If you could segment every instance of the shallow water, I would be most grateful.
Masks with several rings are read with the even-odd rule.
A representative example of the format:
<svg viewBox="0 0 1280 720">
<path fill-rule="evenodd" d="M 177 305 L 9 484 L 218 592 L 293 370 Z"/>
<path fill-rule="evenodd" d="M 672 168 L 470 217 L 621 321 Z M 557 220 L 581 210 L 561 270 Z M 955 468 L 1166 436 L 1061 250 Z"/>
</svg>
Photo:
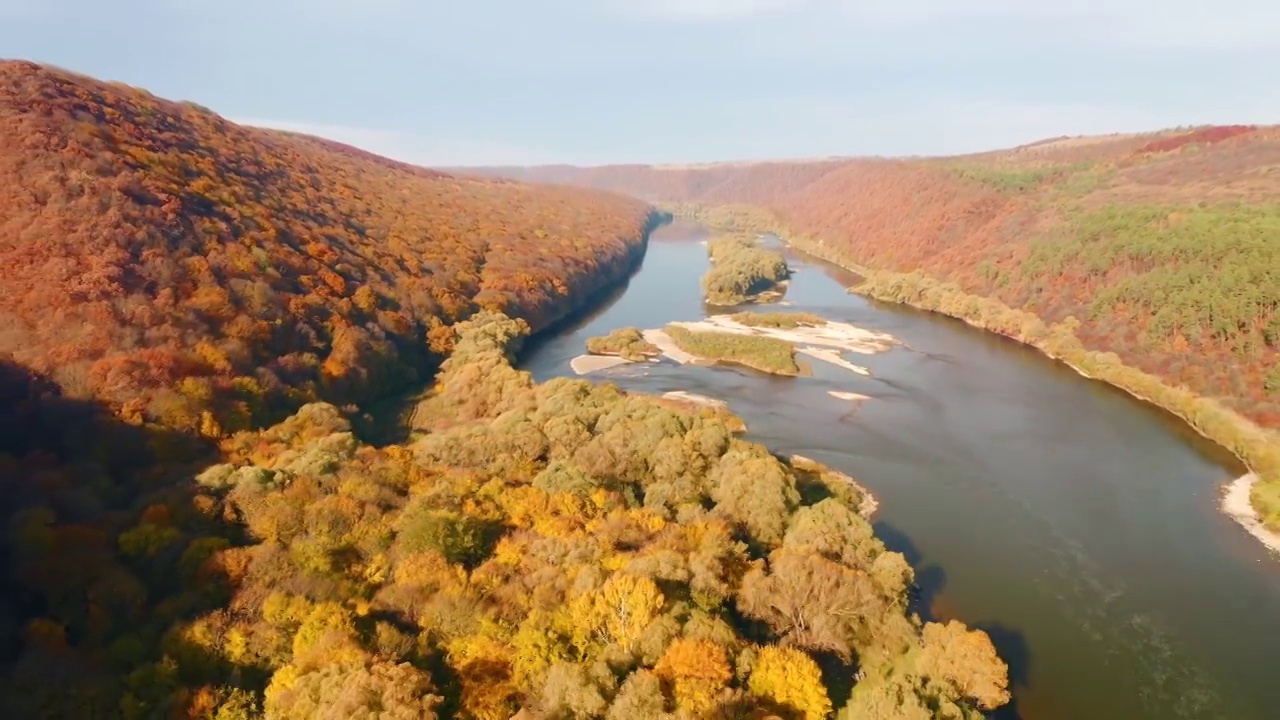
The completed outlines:
<svg viewBox="0 0 1280 720">
<path fill-rule="evenodd" d="M 725 400 L 749 425 L 748 437 L 781 452 L 800 452 L 855 476 L 881 500 L 875 527 L 890 547 L 906 553 L 924 590 L 922 612 L 937 618 L 955 617 L 988 631 L 1011 668 L 1015 701 L 997 717 L 1047 719 L 1275 718 L 1280 700 L 1280 564 L 1216 509 L 1221 483 L 1242 472 L 1236 461 L 1171 417 L 1010 341 L 934 315 L 868 301 L 846 293 L 852 274 L 788 250 L 795 274 L 781 310 L 802 310 L 894 335 L 905 344 L 889 352 L 848 358 L 872 370 L 869 378 L 815 361 L 813 378 L 774 378 L 743 369 L 682 366 L 667 362 L 621 366 L 586 376 L 646 393 L 685 390 Z M 655 233 L 641 270 L 597 312 L 528 348 L 521 363 L 540 380 L 572 374 L 568 361 L 584 351 L 585 339 L 621 327 L 657 328 L 673 320 L 698 320 L 713 312 L 701 303 L 698 280 L 706 268 L 703 230 L 675 225 Z M 830 397 L 829 389 L 871 396 L 860 403 Z"/>
</svg>

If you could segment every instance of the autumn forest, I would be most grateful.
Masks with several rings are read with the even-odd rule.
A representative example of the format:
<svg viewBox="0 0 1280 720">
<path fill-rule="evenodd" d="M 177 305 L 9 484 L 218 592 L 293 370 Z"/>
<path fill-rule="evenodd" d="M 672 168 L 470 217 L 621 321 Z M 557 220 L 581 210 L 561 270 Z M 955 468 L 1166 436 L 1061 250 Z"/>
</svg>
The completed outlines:
<svg viewBox="0 0 1280 720">
<path fill-rule="evenodd" d="M 739 436 L 744 424 L 726 411 L 622 392 L 614 385 L 561 380 L 538 384 L 514 365 L 521 344 L 578 311 L 633 272 L 663 211 L 610 192 L 465 177 L 410 166 L 317 138 L 236 125 L 205 108 L 27 62 L 0 63 L 0 484 L 4 708 L 16 717 L 47 718 L 662 718 L 974 718 L 1009 701 L 1007 669 L 986 634 L 957 622 L 927 623 L 910 611 L 913 569 L 874 535 L 858 490 L 820 466 L 798 466 Z M 376 445 L 354 425 L 370 402 L 425 386 L 408 441 Z M 617 337 L 601 347 L 645 355 L 634 337 Z"/>
<path fill-rule="evenodd" d="M 488 168 L 485 175 L 567 183 L 632 194 L 725 230 L 777 231 L 792 245 L 866 275 L 865 294 L 948 314 L 1030 344 L 1182 416 L 1196 428 L 1243 458 L 1263 479 L 1253 487 L 1253 504 L 1266 524 L 1280 532 L 1280 258 L 1280 206 L 1273 179 L 1280 159 L 1280 127 L 1212 126 L 1136 134 L 1051 139 L 1007 150 L 947 158 L 834 160 L 679 166 Z"/>
<path fill-rule="evenodd" d="M 1057 138 L 1001 151 L 945 158 L 859 159 L 651 166 L 424 169 L 321 138 L 233 123 L 211 109 L 27 61 L 0 61 L 0 703 L 13 717 L 145 720 L 461 719 L 466 720 L 978 720 L 1003 707 L 1015 714 L 1023 687 L 987 633 L 924 607 L 916 570 L 884 525 L 870 523 L 876 499 L 834 468 L 751 441 L 744 420 L 712 397 L 634 393 L 610 382 L 562 377 L 537 383 L 527 347 L 558 332 L 633 280 L 657 228 L 680 216 L 710 230 L 698 304 L 757 328 L 811 328 L 826 318 L 767 307 L 803 293 L 804 267 L 755 237 L 762 232 L 859 275 L 852 292 L 951 316 L 1014 339 L 1175 414 L 1259 473 L 1250 498 L 1264 524 L 1280 532 L 1280 292 L 1279 127 L 1213 126 L 1091 138 Z M 760 335 L 690 331 L 677 322 L 660 332 L 613 326 L 581 348 L 643 369 L 674 347 L 708 362 L 797 383 L 810 374 L 790 343 Z M 392 438 L 370 429 L 371 409 L 390 399 L 411 405 Z"/>
</svg>

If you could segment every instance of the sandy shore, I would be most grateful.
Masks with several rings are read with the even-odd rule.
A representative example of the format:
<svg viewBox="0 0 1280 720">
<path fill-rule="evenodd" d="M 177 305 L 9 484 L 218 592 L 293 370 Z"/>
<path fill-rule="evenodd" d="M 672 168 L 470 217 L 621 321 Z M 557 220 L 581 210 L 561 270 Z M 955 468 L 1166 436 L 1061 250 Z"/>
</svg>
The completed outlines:
<svg viewBox="0 0 1280 720">
<path fill-rule="evenodd" d="M 796 352 L 850 371 L 860 375 L 869 376 L 870 372 L 867 368 L 854 364 L 842 358 L 837 350 L 825 348 L 807 346 L 796 348 Z"/>
<path fill-rule="evenodd" d="M 854 392 L 848 391 L 829 390 L 828 395 L 837 399 L 855 402 L 860 402 L 864 400 L 870 399 L 869 396 Z"/>
<path fill-rule="evenodd" d="M 792 343 L 798 353 L 864 376 L 872 374 L 868 369 L 850 362 L 841 357 L 841 351 L 871 354 L 887 351 L 899 342 L 890 335 L 867 330 L 848 324 L 830 321 L 815 327 L 806 326 L 788 329 L 746 326 L 725 316 L 714 316 L 701 321 L 671 323 L 694 332 L 718 332 L 732 334 L 764 336 Z M 680 349 L 663 329 L 643 331 L 643 338 L 659 348 L 664 356 L 682 364 L 703 364 L 707 361 Z"/>
<path fill-rule="evenodd" d="M 684 391 L 670 391 L 662 394 L 663 398 L 682 401 L 705 407 L 718 408 L 727 408 L 728 404 L 722 400 Z"/>
<path fill-rule="evenodd" d="M 1248 473 L 1233 481 L 1226 486 L 1221 505 L 1221 509 L 1273 552 L 1280 553 L 1280 534 L 1272 531 L 1263 526 L 1250 501 L 1250 493 L 1253 485 L 1258 479 L 1256 474 Z"/>
<path fill-rule="evenodd" d="M 644 340 L 659 348 L 663 356 L 681 364 L 690 364 L 699 358 L 680 349 L 664 330 L 657 329 L 655 330 L 644 330 L 642 334 Z"/>
<path fill-rule="evenodd" d="M 572 359 L 569 366 L 576 374 L 582 375 L 633 362 L 618 356 L 611 356 L 583 354 Z"/>
<path fill-rule="evenodd" d="M 878 509 L 878 501 L 870 491 L 852 477 L 831 467 L 801 455 L 791 455 L 787 459 L 792 466 L 801 471 L 820 473 L 847 483 L 858 491 L 862 499 L 857 511 L 864 519 L 870 519 Z"/>
<path fill-rule="evenodd" d="M 725 316 L 714 316 L 704 320 L 695 322 L 678 322 L 673 324 L 694 331 L 712 331 L 748 335 L 762 335 L 796 344 L 824 347 L 865 354 L 876 354 L 890 349 L 898 342 L 892 335 L 868 330 L 844 323 L 829 321 L 820 326 L 810 327 L 806 326 L 788 329 L 746 326 Z"/>
</svg>

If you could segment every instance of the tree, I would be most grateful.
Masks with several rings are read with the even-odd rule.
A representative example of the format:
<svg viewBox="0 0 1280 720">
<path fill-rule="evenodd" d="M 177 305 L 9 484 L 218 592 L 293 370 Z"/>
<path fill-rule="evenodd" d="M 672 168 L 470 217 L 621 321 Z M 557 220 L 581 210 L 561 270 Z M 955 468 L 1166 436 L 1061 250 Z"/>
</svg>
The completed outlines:
<svg viewBox="0 0 1280 720">
<path fill-rule="evenodd" d="M 654 668 L 654 675 L 672 684 L 677 708 L 694 717 L 700 717 L 714 707 L 733 676 L 725 648 L 720 644 L 701 638 L 680 638 L 672 642 Z"/>
<path fill-rule="evenodd" d="M 656 618 L 663 608 L 665 600 L 655 583 L 647 577 L 638 577 L 620 572 L 614 574 L 598 589 L 579 597 L 574 606 L 581 611 L 575 613 L 580 619 L 579 633 L 581 638 L 587 632 L 599 631 L 626 650 L 633 649 L 647 626 Z"/>
<path fill-rule="evenodd" d="M 712 485 L 711 497 L 716 501 L 716 511 L 744 526 L 754 542 L 763 546 L 776 545 L 782 541 L 790 514 L 800 502 L 794 480 L 779 461 L 761 447 L 735 442 L 709 475 L 708 480 Z"/>
<path fill-rule="evenodd" d="M 812 553 L 784 549 L 773 552 L 767 568 L 757 567 L 745 576 L 738 598 L 738 607 L 746 616 L 765 621 L 776 634 L 785 641 L 810 649 L 831 651 L 846 659 L 851 658 L 856 643 L 878 616 L 884 605 L 867 573 L 851 569 Z"/>
<path fill-rule="evenodd" d="M 832 712 L 832 705 L 822 681 L 820 670 L 812 658 L 803 652 L 793 648 L 766 646 L 760 649 L 751 673 L 748 685 L 752 693 L 798 712 L 807 720 L 823 720 Z"/>
<path fill-rule="evenodd" d="M 659 679 L 654 673 L 640 668 L 627 677 L 606 714 L 606 720 L 668 720 L 671 716 L 665 712 L 665 700 Z"/>
<path fill-rule="evenodd" d="M 582 667 L 573 663 L 559 662 L 551 667 L 544 687 L 542 699 L 548 715 L 552 717 L 577 718 L 586 718 L 599 717 L 607 707 L 607 703 L 597 687 L 591 681 Z"/>
<path fill-rule="evenodd" d="M 366 664 L 351 665 L 326 665 L 294 677 L 277 675 L 266 695 L 265 716 L 269 720 L 434 720 L 437 716 L 434 710 L 442 698 L 434 694 L 430 676 L 407 663 L 390 663 L 374 661 Z"/>
<path fill-rule="evenodd" d="M 921 674 L 947 685 L 953 690 L 947 695 L 974 701 L 981 708 L 990 710 L 1004 705 L 1010 698 L 1008 690 L 1008 667 L 999 657 L 987 634 L 979 630 L 970 630 L 962 623 L 953 620 L 945 624 L 927 623 L 923 629 L 923 651 L 919 663 Z"/>
</svg>

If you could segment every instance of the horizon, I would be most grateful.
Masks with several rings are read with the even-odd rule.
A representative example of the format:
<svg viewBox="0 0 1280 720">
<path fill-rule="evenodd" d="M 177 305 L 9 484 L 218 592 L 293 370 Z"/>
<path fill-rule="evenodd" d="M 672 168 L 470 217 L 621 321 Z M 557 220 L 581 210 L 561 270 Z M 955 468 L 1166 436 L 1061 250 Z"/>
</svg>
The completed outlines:
<svg viewBox="0 0 1280 720">
<path fill-rule="evenodd" d="M 549 0 L 535 8 L 505 0 L 482 0 L 466 5 L 419 7 L 405 0 L 374 0 L 361 6 L 340 0 L 231 0 L 212 7 L 186 0 L 123 0 L 110 8 L 83 0 L 7 0 L 0 4 L 0 39 L 7 55 L 145 89 L 161 97 L 196 102 L 235 122 L 317 135 L 417 165 L 438 167 L 659 165 L 684 166 L 839 158 L 957 156 L 1017 147 L 1052 138 L 1131 133 L 1218 124 L 1272 125 L 1280 121 L 1280 91 L 1267 75 L 1280 59 L 1272 30 L 1280 26 L 1280 8 L 1258 0 L 1226 0 L 1212 12 L 1189 0 L 1112 2 L 1105 7 L 1038 7 L 1006 0 L 919 1 L 852 5 L 829 0 Z"/>
</svg>

